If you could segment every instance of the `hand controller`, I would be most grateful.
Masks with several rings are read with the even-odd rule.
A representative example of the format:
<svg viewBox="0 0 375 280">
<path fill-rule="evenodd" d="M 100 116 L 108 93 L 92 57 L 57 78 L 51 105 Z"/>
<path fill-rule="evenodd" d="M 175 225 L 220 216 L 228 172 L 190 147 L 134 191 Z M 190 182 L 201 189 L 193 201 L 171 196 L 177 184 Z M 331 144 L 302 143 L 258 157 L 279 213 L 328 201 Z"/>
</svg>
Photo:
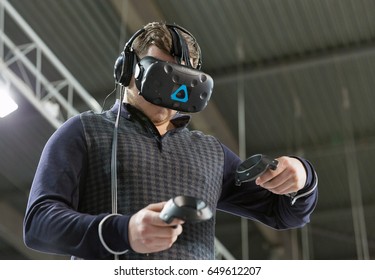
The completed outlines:
<svg viewBox="0 0 375 280">
<path fill-rule="evenodd" d="M 159 216 L 162 220 L 169 224 L 175 218 L 183 220 L 187 222 L 197 222 L 209 220 L 213 216 L 212 212 L 207 204 L 202 200 L 189 196 L 178 196 L 169 200 L 164 207 Z"/>
<path fill-rule="evenodd" d="M 238 187 L 244 182 L 255 180 L 256 178 L 260 176 L 269 169 L 276 170 L 278 165 L 278 161 L 265 155 L 260 154 L 256 154 L 248 158 L 243 162 L 239 166 L 236 171 L 235 178 L 235 183 Z"/>
</svg>

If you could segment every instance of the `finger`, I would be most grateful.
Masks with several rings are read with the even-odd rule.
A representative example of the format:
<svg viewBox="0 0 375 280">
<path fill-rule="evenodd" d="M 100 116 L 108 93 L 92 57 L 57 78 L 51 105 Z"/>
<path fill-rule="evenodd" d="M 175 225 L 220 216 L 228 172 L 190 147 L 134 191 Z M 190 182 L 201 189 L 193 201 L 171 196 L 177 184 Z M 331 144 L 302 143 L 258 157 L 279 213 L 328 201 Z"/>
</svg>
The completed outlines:
<svg viewBox="0 0 375 280">
<path fill-rule="evenodd" d="M 176 219 L 171 220 L 173 221 L 169 223 L 166 223 L 165 221 L 161 221 L 164 223 L 160 226 L 173 227 L 178 227 L 176 226 L 181 225 L 185 223 L 185 221 L 180 219 L 174 218 Z"/>
<path fill-rule="evenodd" d="M 298 191 L 300 188 L 299 178 L 298 174 L 293 168 L 285 168 L 282 173 L 279 174 L 267 182 L 261 185 L 264 188 L 276 194 L 284 194 Z M 284 165 L 286 166 L 288 167 L 288 165 Z"/>
<path fill-rule="evenodd" d="M 296 160 L 285 156 L 283 156 L 275 159 L 278 161 L 278 165 L 276 169 L 275 170 L 269 169 L 263 174 L 259 177 L 255 181 L 257 185 L 263 185 L 263 184 L 272 180 L 277 176 L 282 173 L 286 170 L 290 169 L 292 167 L 291 165 L 291 161 Z"/>
<path fill-rule="evenodd" d="M 168 238 L 182 234 L 182 225 L 176 225 L 174 227 L 167 225 L 166 227 L 163 223 L 161 226 L 149 223 L 146 217 L 142 219 L 138 219 L 138 218 L 135 214 L 130 220 L 129 224 L 129 228 L 131 232 L 134 239 L 151 239 L 156 237 L 161 238 Z"/>
<path fill-rule="evenodd" d="M 166 203 L 166 201 L 162 201 L 164 202 L 161 202 L 150 204 L 144 208 L 152 211 L 160 212 L 162 210 Z"/>
<path fill-rule="evenodd" d="M 285 169 L 284 171 L 276 175 L 269 180 L 259 185 L 269 190 L 275 189 L 279 187 L 285 183 L 286 181 L 290 180 L 290 175 Z"/>
<path fill-rule="evenodd" d="M 164 221 L 161 220 L 159 216 L 161 211 L 162 211 L 166 203 L 165 200 L 164 202 L 154 203 L 155 204 L 150 204 L 143 209 L 145 212 L 143 219 L 144 217 L 144 222 L 148 223 L 152 225 L 159 226 L 164 226 L 166 225 Z"/>
<path fill-rule="evenodd" d="M 285 162 L 285 157 L 279 157 L 281 158 L 276 158 L 276 159 L 278 162 L 277 168 L 275 170 L 269 169 L 256 179 L 255 183 L 258 185 L 261 185 L 271 180 L 275 177 L 279 175 L 281 173 L 286 169 Z"/>
<path fill-rule="evenodd" d="M 151 233 L 153 237 L 158 238 L 168 238 L 175 237 L 179 236 L 182 232 L 183 231 L 183 227 L 180 225 L 174 225 L 176 226 L 158 227 L 154 227 L 154 229 L 153 233 Z"/>
<path fill-rule="evenodd" d="M 271 189 L 267 189 L 273 193 L 281 195 L 282 194 L 286 194 L 294 192 L 297 190 L 294 180 L 291 178 L 289 179 L 283 183 L 279 185 L 278 186 Z"/>
<path fill-rule="evenodd" d="M 169 227 L 165 227 L 151 226 L 145 227 L 138 233 L 134 239 L 130 239 L 132 249 L 137 252 L 144 253 L 148 253 L 160 251 L 165 250 L 171 247 L 178 237 L 182 232 L 182 227 L 180 224 L 176 229 Z"/>
<path fill-rule="evenodd" d="M 270 181 L 284 171 L 285 170 L 280 168 L 282 167 L 279 167 L 275 170 L 268 170 L 256 179 L 255 183 L 258 185 L 262 185 Z"/>
</svg>

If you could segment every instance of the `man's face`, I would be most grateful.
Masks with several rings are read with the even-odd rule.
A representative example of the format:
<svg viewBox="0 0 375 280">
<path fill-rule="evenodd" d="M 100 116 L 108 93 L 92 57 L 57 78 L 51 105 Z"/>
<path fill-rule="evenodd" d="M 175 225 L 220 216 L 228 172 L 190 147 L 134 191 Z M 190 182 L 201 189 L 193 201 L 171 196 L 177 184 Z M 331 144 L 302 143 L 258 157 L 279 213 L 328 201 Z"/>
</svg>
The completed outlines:
<svg viewBox="0 0 375 280">
<path fill-rule="evenodd" d="M 176 113 L 176 111 L 171 109 L 166 108 L 155 105 L 147 101 L 140 95 L 138 90 L 135 84 L 134 77 L 133 77 L 127 90 L 127 102 L 140 110 L 150 118 L 156 126 L 168 122 Z M 153 45 L 152 45 L 144 56 L 151 56 L 155 58 L 160 60 L 169 62 L 176 63 L 176 59 L 168 53 L 164 51 Z"/>
</svg>

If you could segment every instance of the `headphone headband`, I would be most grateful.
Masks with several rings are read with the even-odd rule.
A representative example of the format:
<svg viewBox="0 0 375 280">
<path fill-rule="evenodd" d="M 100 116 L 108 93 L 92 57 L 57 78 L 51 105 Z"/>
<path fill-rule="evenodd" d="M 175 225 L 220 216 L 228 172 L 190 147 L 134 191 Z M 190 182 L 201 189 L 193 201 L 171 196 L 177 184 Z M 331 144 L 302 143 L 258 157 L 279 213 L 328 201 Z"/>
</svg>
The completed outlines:
<svg viewBox="0 0 375 280">
<path fill-rule="evenodd" d="M 129 51 L 131 51 L 132 45 L 135 39 L 139 36 L 144 32 L 145 32 L 145 28 L 142 28 L 135 32 L 125 45 L 124 48 L 124 52 Z"/>
<path fill-rule="evenodd" d="M 177 32 L 175 29 L 177 29 L 185 33 L 191 37 L 194 41 L 196 44 L 198 52 L 199 58 L 198 64 L 196 68 L 199 69 L 200 69 L 202 63 L 201 60 L 201 51 L 196 39 L 195 38 L 189 31 L 182 27 L 177 25 L 167 24 L 166 23 L 166 27 L 171 31 Z M 132 36 L 125 45 L 124 48 L 124 52 L 127 51 L 131 51 L 132 45 L 136 38 L 146 31 L 145 28 L 141 28 L 132 35 Z M 174 39 L 174 37 L 171 33 L 172 37 L 172 42 Z M 178 33 L 176 34 L 179 35 Z"/>
<path fill-rule="evenodd" d="M 181 26 L 175 25 L 166 24 L 167 27 L 171 30 L 173 30 L 178 33 L 175 29 L 177 29 L 185 33 L 191 37 L 195 43 L 197 48 L 198 54 L 198 63 L 196 67 L 195 68 L 199 70 L 201 68 L 202 62 L 202 56 L 200 48 L 198 43 L 194 36 L 187 30 Z M 187 55 L 189 55 L 188 46 L 186 45 Z M 184 39 L 182 37 L 182 41 L 186 44 L 186 43 Z M 188 63 L 190 64 L 190 60 Z"/>
</svg>

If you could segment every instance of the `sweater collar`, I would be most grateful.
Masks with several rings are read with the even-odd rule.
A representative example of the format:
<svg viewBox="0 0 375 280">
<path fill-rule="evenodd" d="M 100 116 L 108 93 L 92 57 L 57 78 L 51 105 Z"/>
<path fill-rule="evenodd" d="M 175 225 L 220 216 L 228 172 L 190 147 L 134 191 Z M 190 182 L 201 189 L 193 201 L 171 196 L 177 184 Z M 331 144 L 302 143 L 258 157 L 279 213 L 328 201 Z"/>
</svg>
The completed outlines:
<svg viewBox="0 0 375 280">
<path fill-rule="evenodd" d="M 121 102 L 121 117 L 123 117 L 127 119 L 130 119 L 132 114 L 131 112 L 135 113 L 139 116 L 142 116 L 142 119 L 146 118 L 147 119 L 151 122 L 145 114 L 141 111 L 135 107 L 128 103 L 125 103 Z M 178 113 L 170 120 L 177 129 L 181 129 L 187 127 L 190 122 L 191 118 L 191 116 L 186 114 Z M 112 113 L 117 114 L 120 105 L 120 101 L 117 99 L 115 103 L 110 110 Z"/>
</svg>

